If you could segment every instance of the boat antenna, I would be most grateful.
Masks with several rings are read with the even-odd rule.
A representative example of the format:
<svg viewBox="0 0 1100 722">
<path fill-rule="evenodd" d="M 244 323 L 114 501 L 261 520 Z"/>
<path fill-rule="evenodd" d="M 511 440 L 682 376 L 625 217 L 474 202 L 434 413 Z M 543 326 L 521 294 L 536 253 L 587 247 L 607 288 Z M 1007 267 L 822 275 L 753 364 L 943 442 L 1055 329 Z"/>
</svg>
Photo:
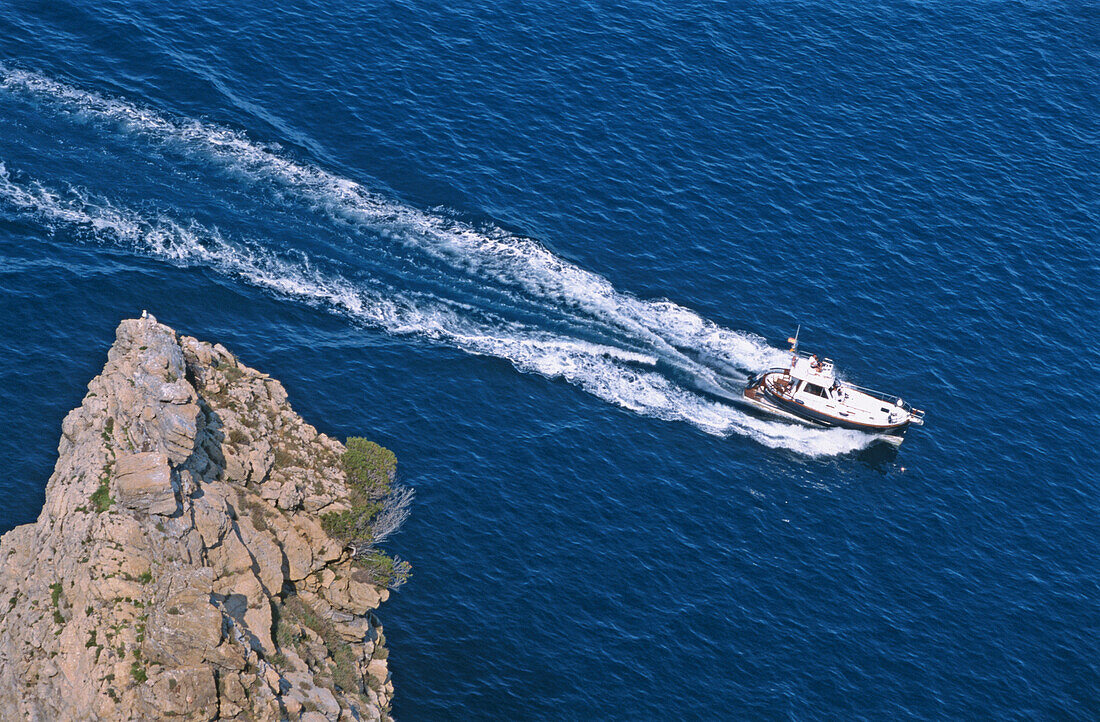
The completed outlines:
<svg viewBox="0 0 1100 722">
<path fill-rule="evenodd" d="M 800 331 L 800 323 L 796 330 L 795 336 L 787 339 L 791 346 L 790 353 L 796 353 L 797 351 L 798 338 Z"/>
</svg>

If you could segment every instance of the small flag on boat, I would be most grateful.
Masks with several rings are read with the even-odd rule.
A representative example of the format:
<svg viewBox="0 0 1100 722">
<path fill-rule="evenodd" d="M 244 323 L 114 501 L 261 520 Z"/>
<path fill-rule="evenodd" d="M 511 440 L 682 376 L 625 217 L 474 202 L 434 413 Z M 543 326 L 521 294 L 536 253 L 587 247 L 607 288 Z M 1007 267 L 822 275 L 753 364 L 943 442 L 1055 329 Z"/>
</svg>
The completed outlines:
<svg viewBox="0 0 1100 722">
<path fill-rule="evenodd" d="M 800 323 L 796 329 L 796 333 L 794 337 L 789 337 L 787 342 L 791 344 L 791 352 L 795 351 L 797 348 L 798 338 L 800 331 Z"/>
</svg>

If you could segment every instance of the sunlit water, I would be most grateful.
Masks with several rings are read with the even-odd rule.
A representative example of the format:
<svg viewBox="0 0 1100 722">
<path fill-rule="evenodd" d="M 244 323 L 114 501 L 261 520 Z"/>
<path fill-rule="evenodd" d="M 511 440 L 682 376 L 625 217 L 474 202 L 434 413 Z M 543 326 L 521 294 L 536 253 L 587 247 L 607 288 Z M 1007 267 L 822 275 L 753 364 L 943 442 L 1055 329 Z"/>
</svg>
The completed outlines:
<svg viewBox="0 0 1100 722">
<path fill-rule="evenodd" d="M 168 7 L 70 3 L 0 9 L 0 292 L 4 322 L 0 368 L 6 528 L 37 516 L 64 414 L 102 363 L 116 322 L 146 308 L 181 331 L 224 343 L 249 363 L 282 379 L 305 418 L 333 435 L 368 434 L 394 449 L 418 498 L 413 518 L 390 546 L 414 563 L 414 579 L 383 608 L 400 719 L 540 719 L 1094 716 L 1098 710 L 1098 482 L 1088 409 L 1096 384 L 1065 372 L 1096 364 L 1089 330 L 1100 322 L 1096 166 L 1098 52 L 1094 12 L 1069 6 L 991 6 L 969 11 L 886 3 L 875 6 L 583 6 L 573 13 L 535 2 L 500 13 L 459 6 L 305 4 L 240 9 L 186 2 Z M 792 426 L 755 417 L 730 400 L 749 375 L 783 359 L 783 340 L 801 323 L 806 348 L 830 355 L 853 381 L 899 393 L 929 413 L 896 456 L 863 434 Z"/>
</svg>

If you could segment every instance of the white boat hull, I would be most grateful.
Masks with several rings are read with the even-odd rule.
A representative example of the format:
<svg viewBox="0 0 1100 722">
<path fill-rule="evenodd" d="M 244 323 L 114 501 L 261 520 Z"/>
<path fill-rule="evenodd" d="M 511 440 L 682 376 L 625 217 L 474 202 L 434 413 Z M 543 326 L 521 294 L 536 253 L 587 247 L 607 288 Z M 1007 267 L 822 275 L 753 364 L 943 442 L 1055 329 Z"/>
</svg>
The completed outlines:
<svg viewBox="0 0 1100 722">
<path fill-rule="evenodd" d="M 911 424 L 920 425 L 923 412 L 906 408 L 902 417 L 895 420 L 890 417 L 894 409 L 883 407 L 884 418 L 860 420 L 856 418 L 845 418 L 856 415 L 846 410 L 843 404 L 828 404 L 825 408 L 817 409 L 791 394 L 783 392 L 783 379 L 787 378 L 783 370 L 774 370 L 751 380 L 743 392 L 743 398 L 746 403 L 762 412 L 781 419 L 819 428 L 844 428 L 867 433 L 886 443 L 900 446 Z M 845 399 L 860 401 L 871 400 L 874 405 L 880 405 L 879 401 L 851 387 L 845 387 Z M 859 410 L 854 403 L 850 409 Z M 898 413 L 902 412 L 899 406 Z"/>
</svg>

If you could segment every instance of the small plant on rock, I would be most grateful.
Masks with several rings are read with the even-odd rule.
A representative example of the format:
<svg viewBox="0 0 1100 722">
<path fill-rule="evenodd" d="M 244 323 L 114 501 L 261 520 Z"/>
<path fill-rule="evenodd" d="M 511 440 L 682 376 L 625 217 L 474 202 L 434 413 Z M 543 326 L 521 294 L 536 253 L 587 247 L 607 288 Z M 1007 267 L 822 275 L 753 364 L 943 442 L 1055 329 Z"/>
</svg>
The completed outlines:
<svg viewBox="0 0 1100 722">
<path fill-rule="evenodd" d="M 412 568 L 409 563 L 389 556 L 379 550 L 375 546 L 396 532 L 408 517 L 414 493 L 412 489 L 393 485 L 396 475 L 396 456 L 388 449 L 361 437 L 348 438 L 342 462 L 347 478 L 351 508 L 340 512 L 331 512 L 322 516 L 322 525 L 329 535 L 344 542 L 351 551 L 357 567 L 356 577 L 357 581 L 395 589 L 407 581 Z"/>
<path fill-rule="evenodd" d="M 352 575 L 353 580 L 363 583 L 396 589 L 406 583 L 411 574 L 411 564 L 395 556 L 391 557 L 387 554 L 376 549 L 369 549 L 355 555 L 356 568 Z"/>
<path fill-rule="evenodd" d="M 102 476 L 98 488 L 94 491 L 90 497 L 90 501 L 93 508 L 99 513 L 106 512 L 115 501 L 109 494 L 109 478 L 106 476 Z"/>
</svg>

